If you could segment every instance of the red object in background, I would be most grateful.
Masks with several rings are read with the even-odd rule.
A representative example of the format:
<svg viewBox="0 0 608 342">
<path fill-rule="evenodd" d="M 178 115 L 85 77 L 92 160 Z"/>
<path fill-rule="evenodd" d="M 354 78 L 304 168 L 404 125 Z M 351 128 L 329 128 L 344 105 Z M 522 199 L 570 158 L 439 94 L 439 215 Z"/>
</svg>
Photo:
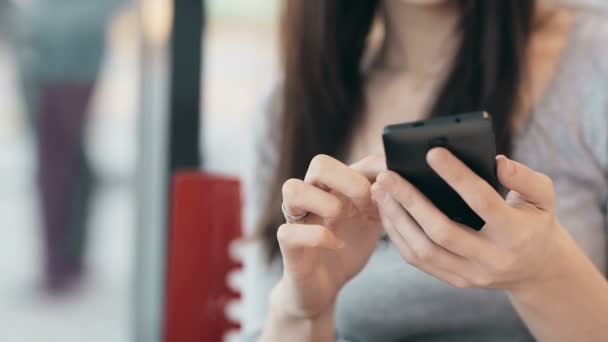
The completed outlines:
<svg viewBox="0 0 608 342">
<path fill-rule="evenodd" d="M 228 273 L 240 268 L 240 264 L 229 256 L 228 248 L 231 242 L 241 237 L 241 207 L 240 186 L 238 181 L 193 171 L 179 173 L 174 177 L 172 186 L 166 296 L 164 342 L 220 342 L 229 330 L 238 329 L 238 325 L 225 317 L 225 309 L 228 302 L 238 298 L 239 294 L 229 288 L 226 282 Z"/>
</svg>

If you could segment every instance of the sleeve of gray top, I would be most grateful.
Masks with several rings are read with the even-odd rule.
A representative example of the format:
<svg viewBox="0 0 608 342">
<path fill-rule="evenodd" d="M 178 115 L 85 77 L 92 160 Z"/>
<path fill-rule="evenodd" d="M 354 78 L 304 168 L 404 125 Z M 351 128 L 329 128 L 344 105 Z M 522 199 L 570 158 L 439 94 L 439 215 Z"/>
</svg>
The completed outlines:
<svg viewBox="0 0 608 342">
<path fill-rule="evenodd" d="M 271 128 L 277 126 L 279 110 L 277 103 L 277 97 L 274 93 L 266 103 L 262 111 L 255 116 L 251 125 L 253 135 L 249 145 L 248 162 L 249 166 L 244 181 L 244 225 L 246 235 L 251 236 L 266 199 L 266 194 L 277 160 L 278 133 Z M 268 263 L 261 241 L 252 241 L 245 246 L 244 257 L 244 272 L 242 292 L 243 300 L 241 323 L 242 327 L 241 341 L 255 341 L 261 333 L 266 319 L 270 291 L 278 281 L 282 273 L 280 260 L 276 260 L 272 263 Z"/>
</svg>

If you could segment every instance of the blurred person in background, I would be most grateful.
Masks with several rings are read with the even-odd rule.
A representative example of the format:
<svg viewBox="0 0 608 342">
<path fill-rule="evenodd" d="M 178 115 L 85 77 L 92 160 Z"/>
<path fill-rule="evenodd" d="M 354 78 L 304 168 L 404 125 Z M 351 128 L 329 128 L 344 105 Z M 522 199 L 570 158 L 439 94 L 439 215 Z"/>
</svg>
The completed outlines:
<svg viewBox="0 0 608 342">
<path fill-rule="evenodd" d="M 14 32 L 20 73 L 23 81 L 25 101 L 31 124 L 35 132 L 38 171 L 37 176 L 40 193 L 41 221 L 44 244 L 44 288 L 51 294 L 67 293 L 77 285 L 84 275 L 87 223 L 91 197 L 94 185 L 94 177 L 84 149 L 85 131 L 91 102 L 99 76 L 105 51 L 106 29 L 112 15 L 123 1 L 119 0 L 80 1 L 74 0 L 26 1 L 14 1 Z"/>
<path fill-rule="evenodd" d="M 289 0 L 285 3 L 282 26 L 283 80 L 259 122 L 255 176 L 249 180 L 248 225 L 256 223 L 258 240 L 246 255 L 244 341 L 532 341 L 608 341 L 608 287 L 605 277 L 607 260 L 608 136 L 608 20 L 605 14 L 571 9 L 540 0 L 347 0 L 325 1 Z M 497 157 L 499 180 L 510 192 L 505 200 L 445 149 L 432 149 L 427 161 L 488 224 L 478 233 L 450 221 L 407 181 L 386 170 L 382 156 L 382 128 L 388 124 L 484 109 L 493 114 L 499 153 L 506 155 Z"/>
</svg>

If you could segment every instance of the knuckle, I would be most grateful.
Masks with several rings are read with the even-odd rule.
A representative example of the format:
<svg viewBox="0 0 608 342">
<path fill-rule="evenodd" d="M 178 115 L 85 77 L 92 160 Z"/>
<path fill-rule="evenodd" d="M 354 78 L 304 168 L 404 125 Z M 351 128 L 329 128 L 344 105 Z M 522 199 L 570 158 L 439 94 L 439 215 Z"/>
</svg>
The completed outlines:
<svg viewBox="0 0 608 342">
<path fill-rule="evenodd" d="M 310 231 L 311 235 L 311 239 L 309 241 L 308 246 L 314 248 L 318 248 L 323 246 L 325 241 L 329 239 L 329 234 L 327 230 L 319 226 L 313 226 L 315 227 L 311 227 Z"/>
<path fill-rule="evenodd" d="M 291 198 L 296 197 L 300 189 L 301 185 L 301 181 L 297 179 L 289 179 L 283 184 L 282 189 L 283 198 Z"/>
<path fill-rule="evenodd" d="M 400 204 L 405 208 L 407 209 L 411 209 L 415 207 L 416 203 L 416 198 L 411 188 L 407 187 L 404 188 L 399 190 L 397 190 L 397 196 L 396 196 L 399 200 Z"/>
<path fill-rule="evenodd" d="M 289 240 L 290 236 L 289 229 L 289 224 L 282 224 L 277 231 L 277 238 L 278 242 L 282 245 L 286 244 Z"/>
<path fill-rule="evenodd" d="M 311 240 L 310 241 L 307 245 L 311 248 L 320 248 L 322 245 L 322 241 L 318 238 Z"/>
<path fill-rule="evenodd" d="M 481 195 L 479 194 L 475 194 L 471 199 L 471 207 L 475 210 L 479 212 L 486 212 L 491 209 L 491 206 L 488 200 Z"/>
<path fill-rule="evenodd" d="M 313 182 L 321 182 L 325 175 L 332 171 L 328 170 L 331 168 L 333 158 L 327 155 L 321 155 L 317 155 L 312 159 L 310 164 L 306 175 L 306 179 Z"/>
<path fill-rule="evenodd" d="M 314 171 L 315 171 L 319 172 L 324 170 L 330 162 L 332 159 L 329 155 L 319 154 L 312 158 L 309 168 Z"/>
<path fill-rule="evenodd" d="M 352 188 L 352 197 L 357 198 L 362 198 L 369 197 L 370 192 L 370 188 L 371 186 L 367 180 L 363 179 L 361 179 L 362 180 Z"/>
<path fill-rule="evenodd" d="M 417 259 L 424 263 L 429 263 L 435 260 L 437 256 L 437 248 L 434 247 L 429 244 L 425 244 L 417 249 L 416 252 Z"/>
<path fill-rule="evenodd" d="M 429 235 L 434 242 L 439 245 L 446 247 L 451 245 L 453 241 L 453 235 L 450 231 L 446 226 L 447 225 L 439 224 L 434 228 L 429 230 Z"/>
<path fill-rule="evenodd" d="M 343 209 L 343 205 L 341 201 L 337 200 L 336 201 L 332 201 L 325 206 L 326 214 L 324 215 L 328 218 L 333 218 L 337 217 L 341 214 Z"/>
<path fill-rule="evenodd" d="M 409 264 L 413 266 L 417 266 L 419 263 L 419 261 L 416 256 L 412 251 L 406 250 L 408 251 L 401 251 L 400 253 L 403 259 Z"/>
</svg>

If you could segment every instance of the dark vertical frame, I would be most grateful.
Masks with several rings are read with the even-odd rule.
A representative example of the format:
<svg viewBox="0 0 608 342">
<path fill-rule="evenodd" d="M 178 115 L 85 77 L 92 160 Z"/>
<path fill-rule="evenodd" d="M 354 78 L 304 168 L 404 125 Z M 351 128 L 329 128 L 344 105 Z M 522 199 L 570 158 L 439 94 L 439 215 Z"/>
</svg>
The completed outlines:
<svg viewBox="0 0 608 342">
<path fill-rule="evenodd" d="M 170 174 L 179 169 L 197 169 L 201 167 L 201 152 L 199 146 L 201 139 L 201 112 L 200 108 L 202 88 L 201 81 L 203 58 L 202 48 L 203 44 L 203 33 L 205 25 L 205 11 L 204 0 L 174 0 L 174 24 L 171 37 L 171 68 L 170 99 L 169 166 Z"/>
</svg>

